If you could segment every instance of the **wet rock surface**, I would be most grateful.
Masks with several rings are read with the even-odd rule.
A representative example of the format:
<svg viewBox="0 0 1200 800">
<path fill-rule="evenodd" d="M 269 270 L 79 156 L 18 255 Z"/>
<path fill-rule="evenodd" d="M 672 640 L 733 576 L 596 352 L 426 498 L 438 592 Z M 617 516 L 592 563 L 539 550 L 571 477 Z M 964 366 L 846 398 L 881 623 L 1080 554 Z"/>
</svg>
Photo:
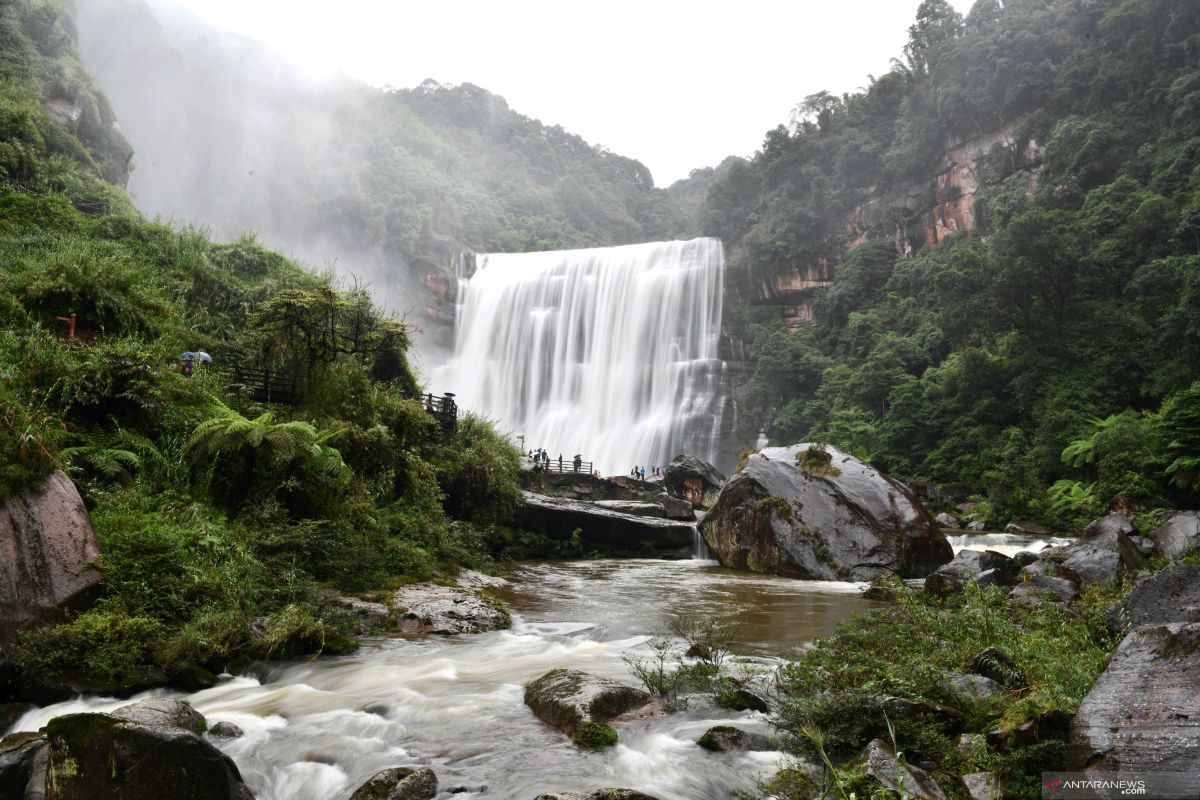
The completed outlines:
<svg viewBox="0 0 1200 800">
<path fill-rule="evenodd" d="M 945 800 L 946 796 L 942 789 L 930 775 L 915 765 L 902 764 L 892 750 L 881 740 L 875 739 L 868 744 L 861 759 L 865 767 L 866 773 L 883 786 L 894 791 L 903 790 L 908 797 L 930 800 Z"/>
<path fill-rule="evenodd" d="M 573 736 L 580 727 L 588 723 L 603 725 L 619 717 L 627 716 L 632 718 L 655 715 L 663 711 L 663 703 L 642 690 L 576 670 L 558 669 L 550 671 L 525 687 L 524 702 L 540 720 L 569 736 Z"/>
<path fill-rule="evenodd" d="M 1177 787 L 1180 796 L 1196 796 L 1200 791 L 1200 775 L 1195 766 L 1200 763 L 1200 634 L 1200 623 L 1172 623 L 1140 627 L 1127 634 L 1071 722 L 1067 753 L 1067 769 L 1098 773 L 1177 773 L 1184 784 Z"/>
<path fill-rule="evenodd" d="M 674 497 L 688 501 L 696 508 L 710 508 L 725 482 L 727 478 L 710 464 L 692 456 L 681 455 L 675 457 L 665 470 L 663 483 L 667 492 Z"/>
<path fill-rule="evenodd" d="M 580 530 L 583 543 L 624 551 L 637 552 L 649 549 L 664 551 L 691 547 L 694 527 L 687 522 L 625 513 L 593 503 L 541 495 L 525 492 L 518 513 L 517 527 L 554 539 L 568 541 L 575 529 Z"/>
<path fill-rule="evenodd" d="M 907 577 L 923 577 L 952 559 L 951 546 L 909 489 L 866 464 L 834 447 L 825 448 L 829 463 L 810 468 L 805 465 L 811 445 L 805 444 L 765 449 L 749 457 L 743 468 L 729 480 L 700 526 L 705 541 L 721 563 L 728 567 L 813 579 L 869 578 L 885 570 Z"/>
<path fill-rule="evenodd" d="M 748 732 L 733 726 L 722 725 L 709 728 L 696 743 L 701 747 L 711 751 L 729 752 L 764 751 L 775 749 L 771 746 L 769 738 L 760 734 Z"/>
<path fill-rule="evenodd" d="M 662 518 L 666 516 L 664 508 L 661 504 L 641 501 L 609 500 L 594 501 L 593 505 L 599 508 L 636 516 Z"/>
<path fill-rule="evenodd" d="M 392 600 L 400 630 L 409 634 L 432 634 L 451 635 L 477 633 L 511 628 L 511 618 L 502 603 L 478 591 L 458 586 L 449 586 L 431 583 L 423 583 L 405 587 L 394 593 Z"/>
<path fill-rule="evenodd" d="M 187 702 L 176 698 L 162 697 L 152 697 L 118 709 L 112 712 L 111 716 L 143 725 L 154 725 L 175 728 L 197 734 L 205 732 L 207 725 L 204 717 Z"/>
<path fill-rule="evenodd" d="M 1115 631 L 1147 625 L 1175 622 L 1200 622 L 1200 564 L 1177 564 L 1169 567 L 1142 582 L 1120 603 L 1110 610 L 1108 617 L 1110 626 Z"/>
<path fill-rule="evenodd" d="M 1058 573 L 1081 585 L 1112 583 L 1125 574 L 1146 568 L 1146 562 L 1141 552 L 1124 532 L 1113 529 L 1048 552 L 1043 558 L 1056 564 Z"/>
<path fill-rule="evenodd" d="M 354 792 L 349 800 L 432 800 L 437 794 L 438 781 L 434 771 L 428 768 L 413 768 L 400 767 L 384 770 L 376 774 Z"/>
<path fill-rule="evenodd" d="M 1178 513 L 1169 518 L 1164 524 L 1152 531 L 1147 535 L 1155 544 L 1159 552 L 1170 561 L 1178 560 L 1200 546 L 1200 512 L 1188 511 Z"/>
<path fill-rule="evenodd" d="M 38 763 L 46 748 L 46 738 L 44 734 L 36 733 L 18 733 L 0 739 L 0 798 L 25 798 L 29 789 L 38 787 L 39 782 L 44 788 L 45 778 L 45 763 Z"/>
<path fill-rule="evenodd" d="M 1025 577 L 1009 594 L 1009 598 L 1021 602 L 1034 602 L 1044 599 L 1065 604 L 1073 602 L 1079 596 L 1079 587 L 1073 582 L 1067 579 L 1045 574 L 1033 574 Z"/>
<path fill-rule="evenodd" d="M 1111 514 L 1093 521 L 1086 526 L 1083 532 L 1083 538 L 1089 538 L 1105 534 L 1117 532 L 1130 536 L 1134 535 L 1136 530 L 1131 520 L 1125 514 Z"/>
<path fill-rule="evenodd" d="M 660 495 L 660 501 L 664 510 L 664 514 L 667 519 L 689 522 L 694 522 L 696 518 L 696 513 L 694 508 L 689 501 L 673 497 L 665 492 Z"/>
<path fill-rule="evenodd" d="M 191 731 L 166 725 L 144 724 L 106 714 L 85 713 L 65 715 L 51 720 L 46 727 L 49 752 L 48 784 L 56 800 L 190 800 L 248 800 L 251 796 L 242 782 L 236 765 L 209 742 Z"/>
<path fill-rule="evenodd" d="M 102 575 L 93 564 L 101 552 L 85 506 L 73 482 L 61 471 L 55 471 L 40 490 L 29 490 L 11 497 L 0 506 L 0 649 L 11 644 L 20 630 L 58 620 L 64 612 L 89 607 L 98 595 Z"/>
</svg>

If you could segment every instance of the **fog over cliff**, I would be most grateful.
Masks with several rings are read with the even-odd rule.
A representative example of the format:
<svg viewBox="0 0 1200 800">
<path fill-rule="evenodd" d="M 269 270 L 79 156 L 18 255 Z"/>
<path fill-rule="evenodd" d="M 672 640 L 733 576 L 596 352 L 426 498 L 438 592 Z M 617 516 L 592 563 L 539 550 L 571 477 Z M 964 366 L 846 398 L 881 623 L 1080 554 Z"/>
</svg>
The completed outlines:
<svg viewBox="0 0 1200 800">
<path fill-rule="evenodd" d="M 371 281 L 389 309 L 402 314 L 412 311 L 403 259 L 348 231 L 339 231 L 337 202 L 341 194 L 353 190 L 354 170 L 342 164 L 343 187 L 328 179 L 339 170 L 338 114 L 347 114 L 346 105 L 375 92 L 348 80 L 309 78 L 257 42 L 218 29 L 170 3 L 147 3 L 140 0 L 89 0 L 75 4 L 82 54 L 115 109 L 122 131 L 135 148 L 134 170 L 127 189 L 143 213 L 180 225 L 191 224 L 209 228 L 216 239 L 229 240 L 255 232 L 264 242 L 317 267 L 329 266 Z"/>
</svg>

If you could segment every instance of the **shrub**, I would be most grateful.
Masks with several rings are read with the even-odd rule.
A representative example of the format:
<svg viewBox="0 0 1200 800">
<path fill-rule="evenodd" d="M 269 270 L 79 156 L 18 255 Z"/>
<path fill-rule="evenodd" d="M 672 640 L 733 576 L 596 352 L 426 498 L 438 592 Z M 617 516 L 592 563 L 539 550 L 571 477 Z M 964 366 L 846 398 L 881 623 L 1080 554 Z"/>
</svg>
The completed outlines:
<svg viewBox="0 0 1200 800">
<path fill-rule="evenodd" d="M 36 676 L 40 682 L 80 688 L 104 694 L 125 693 L 154 684 L 150 666 L 154 663 L 154 650 L 163 635 L 163 625 L 150 617 L 129 615 L 118 607 L 111 609 L 93 609 L 68 622 L 28 632 L 20 637 L 14 653 L 14 661 L 19 671 L 27 677 Z"/>
</svg>

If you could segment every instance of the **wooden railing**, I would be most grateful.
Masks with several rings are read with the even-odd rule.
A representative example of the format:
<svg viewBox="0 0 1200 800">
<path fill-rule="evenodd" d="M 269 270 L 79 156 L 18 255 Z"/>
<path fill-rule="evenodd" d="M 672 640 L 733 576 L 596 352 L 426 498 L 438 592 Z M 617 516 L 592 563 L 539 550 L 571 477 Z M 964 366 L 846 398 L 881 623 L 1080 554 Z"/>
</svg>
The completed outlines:
<svg viewBox="0 0 1200 800">
<path fill-rule="evenodd" d="M 454 434 L 457 424 L 458 407 L 453 394 L 449 393 L 442 396 L 436 396 L 431 393 L 427 393 L 416 398 L 422 402 L 426 410 L 438 423 L 445 435 L 449 436 Z"/>
<path fill-rule="evenodd" d="M 577 467 L 574 459 L 561 459 L 553 458 L 548 462 L 534 460 L 534 468 L 553 474 L 592 474 L 594 470 L 594 461 L 580 461 Z"/>
<path fill-rule="evenodd" d="M 232 385 L 249 389 L 255 401 L 294 405 L 300 401 L 301 391 L 296 380 L 290 376 L 252 367 L 237 366 L 233 367 L 233 378 Z"/>
</svg>

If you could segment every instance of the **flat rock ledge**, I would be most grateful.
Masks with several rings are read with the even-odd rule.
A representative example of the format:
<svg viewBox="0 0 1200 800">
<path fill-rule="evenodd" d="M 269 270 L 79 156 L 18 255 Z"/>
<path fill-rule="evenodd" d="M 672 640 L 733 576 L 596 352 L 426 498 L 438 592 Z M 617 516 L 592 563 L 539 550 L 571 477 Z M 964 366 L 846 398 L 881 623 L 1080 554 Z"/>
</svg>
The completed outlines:
<svg viewBox="0 0 1200 800">
<path fill-rule="evenodd" d="M 570 737 L 581 747 L 596 747 L 615 743 L 615 731 L 611 733 L 611 740 L 596 742 L 596 738 L 610 721 L 636 719 L 665 714 L 665 706 L 662 701 L 643 691 L 609 679 L 574 670 L 555 669 L 525 686 L 524 702 L 541 721 Z"/>
</svg>

